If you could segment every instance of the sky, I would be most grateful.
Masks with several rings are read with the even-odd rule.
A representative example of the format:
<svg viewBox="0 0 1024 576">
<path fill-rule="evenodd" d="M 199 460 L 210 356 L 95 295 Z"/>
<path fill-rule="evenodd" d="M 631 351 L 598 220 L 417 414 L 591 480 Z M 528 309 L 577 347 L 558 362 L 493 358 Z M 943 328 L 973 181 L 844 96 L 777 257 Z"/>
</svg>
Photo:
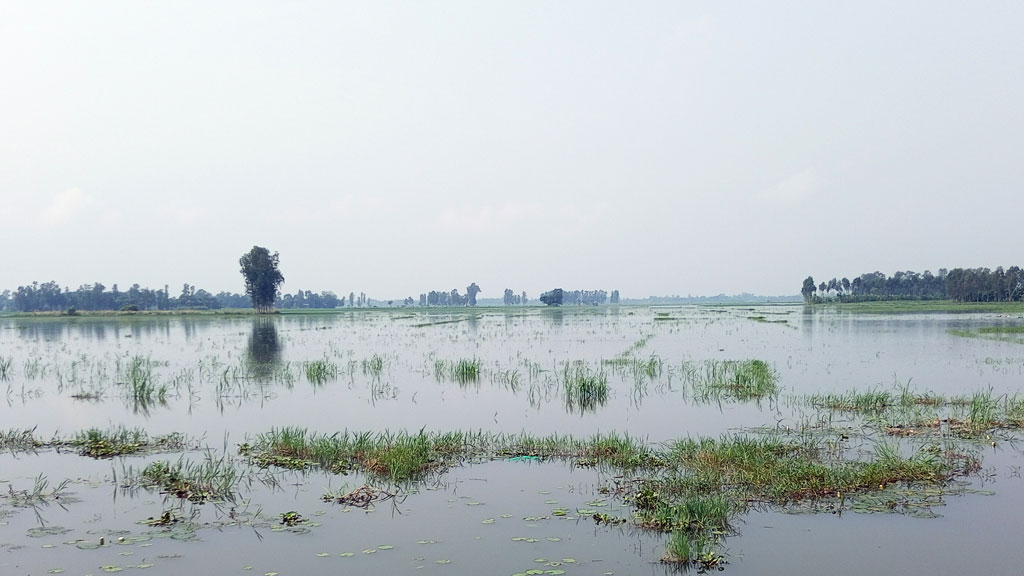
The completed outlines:
<svg viewBox="0 0 1024 576">
<path fill-rule="evenodd" d="M 255 244 L 279 252 L 286 290 L 364 292 L 375 298 L 400 298 L 479 283 L 482 298 L 500 297 L 505 287 L 534 296 L 551 288 L 620 290 L 623 295 L 798 294 L 803 278 L 853 277 L 864 272 L 1023 265 L 1024 2 L 680 2 L 524 1 L 506 2 L 0 1 L 0 289 L 52 279 L 72 290 L 85 283 L 179 287 L 185 282 L 215 292 L 244 290 L 237 260 Z"/>
</svg>

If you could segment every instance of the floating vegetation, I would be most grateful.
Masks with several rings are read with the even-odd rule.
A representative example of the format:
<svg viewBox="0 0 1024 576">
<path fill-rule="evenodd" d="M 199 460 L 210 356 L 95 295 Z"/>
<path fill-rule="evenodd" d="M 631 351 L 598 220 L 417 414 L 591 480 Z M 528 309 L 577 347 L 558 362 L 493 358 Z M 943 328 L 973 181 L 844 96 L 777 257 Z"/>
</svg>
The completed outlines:
<svg viewBox="0 0 1024 576">
<path fill-rule="evenodd" d="M 119 427 L 111 430 L 101 430 L 97 428 L 92 428 L 77 434 L 70 444 L 79 448 L 81 454 L 95 458 L 106 458 L 139 452 L 148 444 L 148 437 L 142 429 L 128 429 L 124 427 Z"/>
<path fill-rule="evenodd" d="M 309 520 L 295 511 L 288 511 L 280 515 L 280 523 L 285 526 L 292 527 L 308 522 Z"/>
<path fill-rule="evenodd" d="M 234 502 L 240 474 L 232 461 L 226 455 L 216 456 L 212 451 L 207 450 L 202 461 L 196 462 L 181 457 L 174 463 L 166 461 L 156 461 L 148 464 L 139 473 L 129 467 L 123 479 L 122 487 L 131 488 L 138 486 L 149 488 L 158 487 L 164 494 L 198 503 L 203 503 L 210 500 Z"/>
<path fill-rule="evenodd" d="M 382 489 L 373 487 L 368 485 L 365 485 L 353 491 L 333 493 L 329 492 L 322 496 L 322 500 L 349 506 L 366 509 L 375 503 L 385 501 L 394 498 L 395 494 Z"/>
<path fill-rule="evenodd" d="M 778 394 L 778 373 L 764 360 L 706 360 L 700 363 L 684 362 L 681 368 L 681 375 L 685 383 L 691 387 L 695 398 L 706 401 L 716 399 L 730 399 L 743 401 L 760 399 Z"/>
</svg>

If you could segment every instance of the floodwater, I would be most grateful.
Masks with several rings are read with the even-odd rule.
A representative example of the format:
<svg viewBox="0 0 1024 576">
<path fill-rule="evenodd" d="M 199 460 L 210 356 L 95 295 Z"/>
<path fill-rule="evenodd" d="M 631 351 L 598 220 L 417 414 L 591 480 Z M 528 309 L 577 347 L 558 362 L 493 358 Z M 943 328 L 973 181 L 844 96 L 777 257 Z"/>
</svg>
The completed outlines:
<svg viewBox="0 0 1024 576">
<path fill-rule="evenodd" d="M 7 379 L 0 382 L 0 430 L 34 428 L 41 438 L 121 425 L 144 428 L 150 435 L 184 432 L 197 447 L 234 455 L 239 444 L 274 427 L 299 426 L 316 432 L 484 430 L 489 432 L 580 435 L 621 431 L 653 442 L 751 429 L 796 427 L 819 416 L 799 400 L 807 395 L 899 386 L 951 396 L 991 390 L 996 395 L 1024 393 L 1024 346 L 1018 341 L 962 337 L 964 330 L 1024 323 L 1023 318 L 991 314 L 857 315 L 787 306 L 754 307 L 641 307 L 443 311 L 364 311 L 262 318 L 201 316 L 112 318 L 0 319 L 0 359 L 11 359 Z M 52 486 L 69 479 L 68 498 L 22 508 L 0 497 L 0 574 L 94 574 L 145 569 L 148 573 L 293 574 L 377 573 L 514 574 L 535 570 L 556 574 L 664 574 L 677 568 L 660 563 L 667 537 L 626 526 L 598 526 L 582 509 L 629 516 L 629 507 L 600 489 L 615 481 L 613 473 L 559 462 L 487 461 L 457 467 L 367 511 L 323 502 L 322 493 L 363 485 L 359 475 L 255 471 L 236 505 L 183 503 L 157 492 L 119 489 L 124 474 L 156 459 L 204 459 L 204 450 L 97 460 L 49 448 L 38 452 L 0 454 L 0 490 L 29 490 L 41 474 Z M 726 571 L 737 574 L 987 573 L 1016 575 L 1024 562 L 1021 469 L 1024 457 L 1011 436 L 984 450 L 982 468 L 969 482 L 981 492 L 947 496 L 932 519 L 885 514 L 793 514 L 766 508 L 741 515 L 725 543 Z M 697 402 L 680 376 L 684 362 L 763 359 L 779 373 L 780 396 L 758 402 Z M 608 402 L 585 410 L 566 404 L 559 377 L 564 363 L 579 361 L 608 373 Z M 125 394 L 121 369 L 135 358 L 148 359 L 155 381 L 168 387 L 163 401 L 140 404 Z M 483 366 L 478 382 L 460 383 L 435 373 L 437 363 L 476 358 Z M 155 530 L 139 523 L 172 508 L 195 519 L 187 532 Z M 660 359 L 661 373 L 650 379 L 607 362 L 615 358 Z M 304 365 L 322 359 L 339 368 L 336 377 L 309 383 Z M 292 509 L 313 521 L 288 531 L 275 519 Z M 111 546 L 91 547 L 101 537 Z"/>
</svg>

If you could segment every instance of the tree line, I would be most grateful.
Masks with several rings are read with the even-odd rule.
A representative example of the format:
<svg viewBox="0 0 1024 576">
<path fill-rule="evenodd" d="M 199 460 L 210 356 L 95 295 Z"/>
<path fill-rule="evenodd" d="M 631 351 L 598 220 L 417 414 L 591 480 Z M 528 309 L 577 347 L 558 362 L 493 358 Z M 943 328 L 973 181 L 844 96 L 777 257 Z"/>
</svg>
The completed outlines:
<svg viewBox="0 0 1024 576">
<path fill-rule="evenodd" d="M 941 269 L 935 274 L 926 270 L 923 274 L 912 271 L 899 271 L 890 276 L 877 272 L 863 274 L 851 280 L 846 277 L 816 284 L 813 276 L 808 276 L 803 282 L 801 293 L 806 303 L 875 301 L 882 300 L 932 300 L 945 299 L 963 302 L 1003 302 L 1024 300 L 1024 272 L 1018 265 L 1006 269 L 999 267 L 994 270 L 987 268 L 956 268 L 951 270 Z"/>
<path fill-rule="evenodd" d="M 609 294 L 604 290 L 581 290 L 567 291 L 560 288 L 557 288 L 551 291 L 543 293 L 540 297 L 540 301 L 549 306 L 572 305 L 600 305 L 609 301 Z M 612 290 L 610 304 L 618 304 L 620 299 L 618 290 Z"/>
<path fill-rule="evenodd" d="M 456 287 L 450 291 L 431 291 L 427 293 L 421 293 L 419 297 L 420 306 L 437 306 L 446 307 L 469 306 L 476 306 L 477 302 L 476 295 L 482 291 L 480 287 L 474 282 L 466 287 L 466 295 L 461 295 Z M 412 299 L 408 297 L 405 304 L 412 304 Z"/>
<path fill-rule="evenodd" d="M 8 308 L 23 312 L 49 311 L 154 310 L 209 310 L 227 308 L 247 308 L 253 305 L 251 296 L 224 291 L 214 294 L 190 284 L 184 284 L 180 293 L 172 296 L 167 285 L 161 289 L 144 288 L 135 283 L 127 290 L 121 290 L 116 283 L 108 289 L 103 283 L 84 284 L 73 290 L 60 287 L 54 280 L 45 283 L 34 282 L 30 285 L 20 286 L 15 291 L 5 290 L 0 293 L 0 309 Z M 275 299 L 273 307 L 279 309 L 330 308 L 344 307 L 348 302 L 329 291 L 317 292 L 299 290 L 292 294 L 282 294 Z"/>
</svg>

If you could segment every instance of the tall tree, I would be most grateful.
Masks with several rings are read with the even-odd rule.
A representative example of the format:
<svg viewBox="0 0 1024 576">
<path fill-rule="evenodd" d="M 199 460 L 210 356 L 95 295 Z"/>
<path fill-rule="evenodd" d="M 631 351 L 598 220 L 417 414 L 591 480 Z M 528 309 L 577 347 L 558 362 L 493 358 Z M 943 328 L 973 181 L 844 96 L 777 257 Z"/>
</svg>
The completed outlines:
<svg viewBox="0 0 1024 576">
<path fill-rule="evenodd" d="M 809 303 L 812 301 L 813 295 L 816 290 L 815 282 L 813 277 L 809 276 L 804 280 L 801 292 L 805 302 Z"/>
<path fill-rule="evenodd" d="M 254 309 L 259 313 L 270 312 L 277 297 L 280 285 L 284 282 L 284 277 L 279 268 L 279 256 L 277 252 L 271 254 L 265 247 L 255 246 L 240 258 L 241 272 L 245 281 L 245 292 L 250 296 Z"/>
<path fill-rule="evenodd" d="M 466 288 L 467 292 L 466 298 L 468 306 L 476 306 L 476 296 L 481 290 L 477 284 L 474 282 Z"/>
</svg>

